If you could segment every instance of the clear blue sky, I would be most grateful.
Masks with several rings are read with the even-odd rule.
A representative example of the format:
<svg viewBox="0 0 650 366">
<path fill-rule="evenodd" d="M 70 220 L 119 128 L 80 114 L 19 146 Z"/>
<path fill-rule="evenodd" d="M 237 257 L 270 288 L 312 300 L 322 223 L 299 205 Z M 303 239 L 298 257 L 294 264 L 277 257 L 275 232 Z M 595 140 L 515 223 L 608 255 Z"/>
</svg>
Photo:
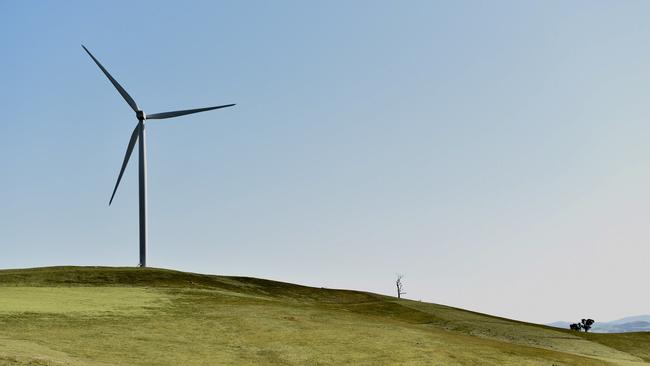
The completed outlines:
<svg viewBox="0 0 650 366">
<path fill-rule="evenodd" d="M 148 124 L 150 265 L 196 272 L 262 277 L 317 286 L 350 288 L 393 294 L 394 273 L 403 273 L 408 297 L 531 321 L 575 320 L 587 316 L 602 320 L 650 312 L 648 289 L 650 244 L 650 3 L 645 1 L 379 2 L 232 1 L 228 2 L 73 2 L 1 1 L 0 6 L 0 104 L 0 170 L 0 268 L 63 265 L 137 265 L 137 167 L 132 160 L 111 208 L 108 202 L 135 119 L 132 112 L 79 45 L 84 43 L 148 113 L 235 102 L 237 107 Z"/>
</svg>

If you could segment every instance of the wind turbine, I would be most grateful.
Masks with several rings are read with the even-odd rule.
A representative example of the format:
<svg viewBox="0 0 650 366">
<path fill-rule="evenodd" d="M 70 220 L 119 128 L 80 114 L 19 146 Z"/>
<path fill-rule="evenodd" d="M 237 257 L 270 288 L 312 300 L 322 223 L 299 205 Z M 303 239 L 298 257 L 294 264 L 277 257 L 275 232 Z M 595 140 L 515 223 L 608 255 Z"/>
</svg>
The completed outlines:
<svg viewBox="0 0 650 366">
<path fill-rule="evenodd" d="M 136 142 L 138 140 L 139 164 L 139 261 L 139 267 L 146 267 L 147 237 L 147 224 L 146 205 L 147 201 L 146 182 L 146 155 L 145 132 L 145 120 L 171 118 L 206 111 L 234 106 L 236 104 L 229 104 L 203 108 L 157 113 L 147 115 L 139 108 L 134 100 L 126 91 L 109 73 L 83 44 L 83 48 L 105 75 L 136 114 L 138 122 L 130 138 L 124 159 L 112 194 L 109 203 L 109 207 L 112 202 Z"/>
</svg>

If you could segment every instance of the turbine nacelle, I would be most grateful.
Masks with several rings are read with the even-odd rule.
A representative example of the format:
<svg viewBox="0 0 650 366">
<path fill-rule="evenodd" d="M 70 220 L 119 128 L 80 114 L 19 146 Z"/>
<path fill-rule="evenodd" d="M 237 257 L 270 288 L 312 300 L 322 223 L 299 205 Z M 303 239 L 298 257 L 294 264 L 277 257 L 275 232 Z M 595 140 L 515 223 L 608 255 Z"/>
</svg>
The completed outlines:
<svg viewBox="0 0 650 366">
<path fill-rule="evenodd" d="M 147 117 L 145 113 L 141 110 L 137 110 L 136 113 L 136 115 L 137 119 L 141 121 L 146 120 Z"/>
</svg>

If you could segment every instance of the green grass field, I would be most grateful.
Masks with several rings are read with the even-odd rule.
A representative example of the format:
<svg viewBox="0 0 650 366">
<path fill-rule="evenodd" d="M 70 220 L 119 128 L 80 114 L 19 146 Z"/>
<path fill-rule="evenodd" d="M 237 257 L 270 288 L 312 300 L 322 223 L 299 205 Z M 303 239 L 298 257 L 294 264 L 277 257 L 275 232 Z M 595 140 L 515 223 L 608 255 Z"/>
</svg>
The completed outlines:
<svg viewBox="0 0 650 366">
<path fill-rule="evenodd" d="M 56 267 L 0 271 L 0 365 L 359 365 L 639 365 L 650 365 L 650 333 L 602 334 L 584 334 L 504 319 L 435 304 L 404 300 L 363 292 L 315 288 L 251 278 L 211 276 L 156 269 L 88 267 Z"/>
</svg>

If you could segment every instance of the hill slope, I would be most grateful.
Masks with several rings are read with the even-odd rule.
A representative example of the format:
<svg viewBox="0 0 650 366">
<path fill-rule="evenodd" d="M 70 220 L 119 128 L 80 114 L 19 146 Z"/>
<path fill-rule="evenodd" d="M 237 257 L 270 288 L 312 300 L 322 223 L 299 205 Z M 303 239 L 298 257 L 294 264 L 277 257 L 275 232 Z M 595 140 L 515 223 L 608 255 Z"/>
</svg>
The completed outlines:
<svg viewBox="0 0 650 366">
<path fill-rule="evenodd" d="M 54 267 L 23 270 L 0 270 L 0 365 L 189 365 L 238 364 L 300 365 L 343 364 L 502 365 L 650 365 L 650 333 L 602 334 L 582 334 L 494 317 L 444 306 L 393 298 L 364 292 L 315 288 L 251 278 L 211 276 L 156 269 L 72 267 Z"/>
</svg>

